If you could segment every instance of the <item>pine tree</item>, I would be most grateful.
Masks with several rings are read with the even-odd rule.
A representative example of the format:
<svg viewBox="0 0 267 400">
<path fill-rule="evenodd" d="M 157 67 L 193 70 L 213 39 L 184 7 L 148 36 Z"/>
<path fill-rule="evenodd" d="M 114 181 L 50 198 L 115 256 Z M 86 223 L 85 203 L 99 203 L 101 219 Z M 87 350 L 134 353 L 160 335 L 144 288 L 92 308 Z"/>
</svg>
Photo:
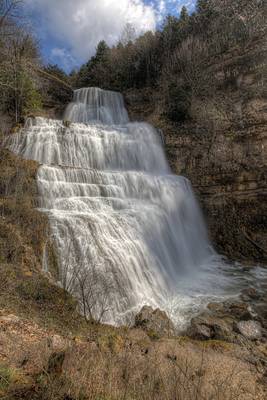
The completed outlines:
<svg viewBox="0 0 267 400">
<path fill-rule="evenodd" d="M 96 49 L 96 54 L 93 58 L 92 61 L 97 63 L 100 62 L 101 62 L 106 58 L 109 48 L 107 44 L 104 40 L 103 40 L 99 42 Z"/>
<path fill-rule="evenodd" d="M 187 21 L 189 17 L 189 15 L 186 7 L 184 5 L 181 10 L 180 16 L 180 20 L 183 21 Z"/>
</svg>

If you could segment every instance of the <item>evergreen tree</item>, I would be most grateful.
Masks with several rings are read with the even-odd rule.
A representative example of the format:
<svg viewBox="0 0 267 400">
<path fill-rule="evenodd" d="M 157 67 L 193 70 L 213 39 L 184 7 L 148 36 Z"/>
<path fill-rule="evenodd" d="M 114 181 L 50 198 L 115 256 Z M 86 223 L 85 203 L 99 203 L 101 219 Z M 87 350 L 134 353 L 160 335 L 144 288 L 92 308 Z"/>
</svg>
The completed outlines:
<svg viewBox="0 0 267 400">
<path fill-rule="evenodd" d="M 100 77 L 100 72 L 107 67 L 108 61 L 108 57 L 110 49 L 107 44 L 104 40 L 103 40 L 98 43 L 96 50 L 96 53 L 86 64 L 82 65 L 76 78 L 75 86 L 80 87 L 92 86 L 96 86 L 100 85 L 99 81 L 103 77 Z M 103 84 L 103 82 L 100 83 Z"/>
<path fill-rule="evenodd" d="M 181 10 L 180 16 L 180 20 L 182 21 L 186 21 L 184 22 L 188 21 L 189 17 L 189 15 L 186 7 L 184 5 Z"/>
<path fill-rule="evenodd" d="M 96 64 L 102 62 L 107 58 L 107 53 L 108 55 L 109 48 L 107 44 L 103 39 L 102 42 L 101 40 L 97 46 L 96 51 L 96 55 L 91 59 L 90 63 Z"/>
</svg>

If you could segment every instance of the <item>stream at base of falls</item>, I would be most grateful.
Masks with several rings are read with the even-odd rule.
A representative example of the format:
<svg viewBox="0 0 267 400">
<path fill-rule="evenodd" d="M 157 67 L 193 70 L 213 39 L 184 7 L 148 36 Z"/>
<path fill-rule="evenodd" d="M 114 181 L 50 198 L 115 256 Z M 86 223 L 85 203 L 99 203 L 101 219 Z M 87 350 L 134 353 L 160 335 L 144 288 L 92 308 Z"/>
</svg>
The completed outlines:
<svg viewBox="0 0 267 400">
<path fill-rule="evenodd" d="M 51 235 L 57 251 L 60 284 L 80 300 L 81 311 L 103 322 L 118 325 L 128 323 L 144 304 L 165 310 L 171 317 L 178 327 L 182 329 L 192 316 L 211 301 L 218 301 L 231 297 L 237 297 L 241 289 L 250 286 L 256 287 L 266 274 L 264 269 L 257 267 L 245 274 L 239 264 L 229 264 L 215 252 L 209 240 L 202 214 L 194 195 L 190 182 L 184 177 L 172 175 L 166 160 L 159 132 L 149 124 L 130 122 L 121 94 L 94 88 L 85 88 L 75 91 L 73 102 L 68 105 L 63 121 L 40 118 L 28 119 L 23 130 L 9 137 L 6 145 L 12 151 L 27 159 L 35 160 L 40 163 L 37 179 L 40 204 L 38 208 L 49 216 Z"/>
</svg>

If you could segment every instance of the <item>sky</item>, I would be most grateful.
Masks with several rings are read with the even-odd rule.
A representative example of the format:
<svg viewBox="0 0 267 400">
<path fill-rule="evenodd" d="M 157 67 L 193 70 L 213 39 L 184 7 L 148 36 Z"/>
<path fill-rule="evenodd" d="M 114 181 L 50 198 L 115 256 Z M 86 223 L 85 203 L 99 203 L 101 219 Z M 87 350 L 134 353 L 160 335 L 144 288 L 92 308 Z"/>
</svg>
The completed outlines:
<svg viewBox="0 0 267 400">
<path fill-rule="evenodd" d="M 193 11 L 195 0 L 25 0 L 24 11 L 31 24 L 40 44 L 41 52 L 43 57 L 48 63 L 57 64 L 67 72 L 78 67 L 94 55 L 96 47 L 100 40 L 105 40 L 110 46 L 117 43 L 126 24 L 131 23 L 135 28 L 137 35 L 149 30 L 154 30 L 160 26 L 166 15 L 171 14 L 175 15 L 179 14 L 183 5 L 187 6 L 188 10 Z"/>
</svg>

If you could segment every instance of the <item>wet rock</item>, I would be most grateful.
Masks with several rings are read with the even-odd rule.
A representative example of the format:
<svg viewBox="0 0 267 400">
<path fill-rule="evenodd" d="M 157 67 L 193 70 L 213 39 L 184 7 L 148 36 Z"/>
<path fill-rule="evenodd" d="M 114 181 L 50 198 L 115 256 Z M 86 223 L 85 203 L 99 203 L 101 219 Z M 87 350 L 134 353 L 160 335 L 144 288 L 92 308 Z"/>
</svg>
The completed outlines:
<svg viewBox="0 0 267 400">
<path fill-rule="evenodd" d="M 243 302 L 225 301 L 227 302 L 219 303 L 209 303 L 207 307 L 210 312 L 215 316 L 220 318 L 227 317 L 234 319 L 240 320 L 244 320 L 251 319 L 252 315 L 250 305 Z"/>
<path fill-rule="evenodd" d="M 63 125 L 67 128 L 69 128 L 71 125 L 71 121 L 67 120 L 63 120 Z"/>
<path fill-rule="evenodd" d="M 252 315 L 251 310 L 249 305 L 243 302 L 224 302 L 225 311 L 233 317 L 239 320 L 247 320 L 251 319 Z"/>
<path fill-rule="evenodd" d="M 223 303 L 219 303 L 214 302 L 210 303 L 209 303 L 207 307 L 212 313 L 218 314 L 222 314 L 224 311 L 224 307 Z"/>
<path fill-rule="evenodd" d="M 242 291 L 241 297 L 243 301 L 259 300 L 261 296 L 260 295 L 256 289 L 251 287 L 252 288 L 247 288 Z"/>
<path fill-rule="evenodd" d="M 212 338 L 212 332 L 209 326 L 203 323 L 196 321 L 195 322 L 194 319 L 191 321 L 191 325 L 187 333 L 188 333 L 189 336 L 195 339 L 202 340 L 207 340 Z"/>
<path fill-rule="evenodd" d="M 170 336 L 175 334 L 175 328 L 172 322 L 164 311 L 157 309 L 153 310 L 153 308 L 148 306 L 144 306 L 139 313 L 135 316 L 135 328 L 141 328 L 148 332 L 152 332 L 156 335 L 161 336 Z"/>
<path fill-rule="evenodd" d="M 235 330 L 239 333 L 246 338 L 250 340 L 256 340 L 261 338 L 262 336 L 262 327 L 260 323 L 256 321 L 251 321 L 241 321 L 235 324 Z"/>
<path fill-rule="evenodd" d="M 254 307 L 255 311 L 260 318 L 266 322 L 267 325 L 267 298 L 266 301 L 262 303 L 258 304 Z"/>
<path fill-rule="evenodd" d="M 231 321 L 223 320 L 225 319 L 215 317 L 207 313 L 203 313 L 201 316 L 196 317 L 191 320 L 191 324 L 187 332 L 189 336 L 195 339 L 204 340 L 212 339 L 229 341 L 233 341 L 234 337 L 233 332 L 233 327 Z"/>
</svg>

